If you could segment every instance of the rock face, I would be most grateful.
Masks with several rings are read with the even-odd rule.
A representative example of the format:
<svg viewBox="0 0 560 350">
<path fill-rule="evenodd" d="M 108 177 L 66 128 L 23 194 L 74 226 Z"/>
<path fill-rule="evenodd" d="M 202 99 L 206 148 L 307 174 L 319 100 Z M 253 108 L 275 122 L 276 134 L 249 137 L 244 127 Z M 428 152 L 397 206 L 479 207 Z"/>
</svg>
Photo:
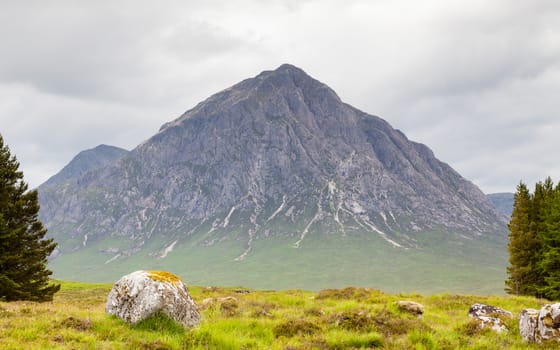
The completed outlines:
<svg viewBox="0 0 560 350">
<path fill-rule="evenodd" d="M 535 309 L 526 309 L 521 312 L 519 322 L 519 327 L 522 338 L 525 342 L 534 342 L 538 340 L 536 335 L 539 316 L 539 311 Z"/>
<path fill-rule="evenodd" d="M 479 321 L 481 328 L 489 328 L 494 331 L 498 332 L 509 331 L 500 317 L 506 317 L 510 318 L 514 315 L 510 312 L 494 306 L 476 303 L 471 306 L 468 313 L 469 317 L 473 318 Z"/>
<path fill-rule="evenodd" d="M 140 270 L 125 276 L 115 283 L 108 297 L 106 308 L 106 314 L 115 315 L 129 323 L 134 324 L 149 317 L 158 312 L 162 312 L 186 327 L 196 326 L 200 321 L 201 317 L 196 305 L 190 296 L 186 286 L 179 277 L 167 272 L 155 271 L 146 271 Z"/>
<path fill-rule="evenodd" d="M 470 237 L 496 235 L 506 240 L 505 218 L 494 209 L 484 194 L 474 185 L 463 178 L 448 165 L 438 160 L 427 146 L 412 141 L 381 118 L 367 114 L 342 102 L 333 90 L 292 65 L 283 65 L 274 71 L 266 71 L 253 78 L 245 80 L 203 101 L 177 119 L 162 126 L 158 133 L 109 165 L 47 183 L 40 187 L 41 219 L 60 244 L 61 253 L 82 249 L 91 242 L 110 236 L 129 237 L 131 246 L 114 255 L 120 259 L 135 253 L 153 236 L 166 236 L 168 248 L 196 234 L 205 235 L 201 245 L 212 245 L 225 239 L 237 239 L 246 241 L 246 250 L 237 257 L 242 260 L 250 253 L 255 240 L 274 236 L 293 237 L 293 247 L 299 247 L 309 233 L 342 235 L 359 234 L 375 235 L 392 247 L 410 248 L 418 245 L 413 235 L 421 231 L 442 231 Z M 167 248 L 155 255 L 166 256 Z"/>
<path fill-rule="evenodd" d="M 422 304 L 412 301 L 398 301 L 397 304 L 398 308 L 402 310 L 418 316 L 421 316 L 424 312 L 424 307 Z"/>
</svg>

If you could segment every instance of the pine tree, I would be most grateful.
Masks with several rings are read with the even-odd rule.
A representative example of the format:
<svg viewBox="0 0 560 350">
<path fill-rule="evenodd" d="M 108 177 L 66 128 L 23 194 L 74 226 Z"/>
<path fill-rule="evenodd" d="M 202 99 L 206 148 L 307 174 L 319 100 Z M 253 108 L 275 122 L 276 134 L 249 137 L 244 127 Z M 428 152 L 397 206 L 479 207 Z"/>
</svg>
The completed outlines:
<svg viewBox="0 0 560 350">
<path fill-rule="evenodd" d="M 552 300 L 556 300 L 560 299 L 560 186 L 553 191 L 553 194 L 547 202 L 543 210 L 543 224 L 544 228 L 540 233 L 540 238 L 543 248 L 543 252 L 539 264 L 540 268 L 543 272 L 544 283 L 540 290 L 544 297 Z"/>
<path fill-rule="evenodd" d="M 536 291 L 527 295 L 533 295 L 539 297 L 546 297 L 544 290 L 547 284 L 545 277 L 547 274 L 546 267 L 543 263 L 543 259 L 549 248 L 546 245 L 547 238 L 549 229 L 546 223 L 548 219 L 553 201 L 556 195 L 553 180 L 548 176 L 545 181 L 536 183 L 534 193 L 532 199 L 530 216 L 531 224 L 531 230 L 535 235 L 538 245 L 535 249 L 535 260 L 532 266 L 534 273 L 534 284 L 536 287 Z"/>
<path fill-rule="evenodd" d="M 536 237 L 536 233 L 532 230 L 530 217 L 531 207 L 531 196 L 526 185 L 521 182 L 517 187 L 517 191 L 514 196 L 514 205 L 509 226 L 509 243 L 508 247 L 509 255 L 509 265 L 507 269 L 508 279 L 506 282 L 506 291 L 511 294 L 522 295 L 530 295 L 536 292 L 534 269 L 536 264 L 538 244 Z"/>
<path fill-rule="evenodd" d="M 47 258 L 57 246 L 52 239 L 44 239 L 47 231 L 38 219 L 39 204 L 37 191 L 28 191 L 28 186 L 23 180 L 23 173 L 19 170 L 19 164 L 0 135 L 0 300 L 10 301 L 17 300 L 46 301 L 52 300 L 54 294 L 60 289 L 60 285 L 49 284 L 49 276 L 53 273 L 47 269 Z"/>
</svg>

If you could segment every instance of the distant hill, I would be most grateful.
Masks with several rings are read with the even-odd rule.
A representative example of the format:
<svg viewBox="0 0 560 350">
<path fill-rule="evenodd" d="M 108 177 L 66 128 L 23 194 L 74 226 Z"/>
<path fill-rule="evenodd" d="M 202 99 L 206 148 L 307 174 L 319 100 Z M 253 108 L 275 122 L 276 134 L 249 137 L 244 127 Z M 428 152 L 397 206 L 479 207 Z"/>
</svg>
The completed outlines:
<svg viewBox="0 0 560 350">
<path fill-rule="evenodd" d="M 83 167 L 70 175 L 46 183 L 40 187 L 41 218 L 60 245 L 60 254 L 51 262 L 58 277 L 108 281 L 133 268 L 164 267 L 191 277 L 196 283 L 239 284 L 262 288 L 319 288 L 346 284 L 374 285 L 381 288 L 455 290 L 457 281 L 486 289 L 502 289 L 505 267 L 506 220 L 478 188 L 436 157 L 427 146 L 413 142 L 381 118 L 367 114 L 343 102 L 332 89 L 291 65 L 282 65 L 276 70 L 264 72 L 211 96 L 175 120 L 163 125 L 158 133 L 132 150 L 102 164 Z"/>
<path fill-rule="evenodd" d="M 47 180 L 42 186 L 43 188 L 53 186 L 53 185 L 63 183 L 68 180 L 76 179 L 85 174 L 93 170 L 96 170 L 114 162 L 128 153 L 127 150 L 113 146 L 104 145 L 100 145 L 92 149 L 86 150 L 81 152 L 72 159 L 70 163 L 65 166 L 61 171 Z"/>
<path fill-rule="evenodd" d="M 502 213 L 509 219 L 511 215 L 513 209 L 514 195 L 513 193 L 496 193 L 492 194 L 488 194 L 487 196 L 494 207 Z"/>
</svg>

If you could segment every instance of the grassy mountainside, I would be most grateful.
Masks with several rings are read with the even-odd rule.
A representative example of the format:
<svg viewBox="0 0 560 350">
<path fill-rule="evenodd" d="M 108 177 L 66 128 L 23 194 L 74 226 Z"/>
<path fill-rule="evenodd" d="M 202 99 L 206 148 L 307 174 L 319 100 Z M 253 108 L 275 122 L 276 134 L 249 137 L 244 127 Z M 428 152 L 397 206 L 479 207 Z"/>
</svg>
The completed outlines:
<svg viewBox="0 0 560 350">
<path fill-rule="evenodd" d="M 170 244 L 156 238 L 146 242 L 144 249 L 129 257 L 111 260 L 115 253 L 101 253 L 108 245 L 119 247 L 118 237 L 111 242 L 92 243 L 82 250 L 62 255 L 50 262 L 57 279 L 93 282 L 110 282 L 131 271 L 143 269 L 168 270 L 189 278 L 190 283 L 198 285 L 239 285 L 259 289 L 296 289 L 315 290 L 352 285 L 365 286 L 391 292 L 415 292 L 427 294 L 448 292 L 452 293 L 503 294 L 507 256 L 506 248 L 503 242 L 479 239 L 467 240 L 441 232 L 419 233 L 414 237 L 420 248 L 408 249 L 392 247 L 377 235 L 344 237 L 324 234 L 309 234 L 297 249 L 293 245 L 297 238 L 276 237 L 254 240 L 252 253 L 241 261 L 234 260 L 247 248 L 242 240 L 230 239 L 211 246 L 200 246 L 196 243 L 205 237 L 192 237 L 190 241 L 176 243 L 163 259 L 150 254 L 153 250 L 161 250 Z"/>
<path fill-rule="evenodd" d="M 288 349 L 348 349 L 371 348 L 400 349 L 530 349 L 557 348 L 557 344 L 529 345 L 523 343 L 518 333 L 516 318 L 508 321 L 510 332 L 506 335 L 478 329 L 467 316 L 468 309 L 473 303 L 480 302 L 502 307 L 517 314 L 526 307 L 539 308 L 545 301 L 524 297 L 487 297 L 445 294 L 426 296 L 415 294 L 388 295 L 376 290 L 360 288 L 331 289 L 318 292 L 298 291 L 251 291 L 239 294 L 240 288 L 190 287 L 191 294 L 199 305 L 207 304 L 202 308 L 203 323 L 193 330 L 186 330 L 159 314 L 133 327 L 114 317 L 105 315 L 104 306 L 111 285 L 62 282 L 62 288 L 52 303 L 0 302 L 0 348 L 5 349 Z M 421 320 L 398 310 L 394 304 L 399 300 L 413 300 L 425 305 L 425 314 Z"/>
</svg>

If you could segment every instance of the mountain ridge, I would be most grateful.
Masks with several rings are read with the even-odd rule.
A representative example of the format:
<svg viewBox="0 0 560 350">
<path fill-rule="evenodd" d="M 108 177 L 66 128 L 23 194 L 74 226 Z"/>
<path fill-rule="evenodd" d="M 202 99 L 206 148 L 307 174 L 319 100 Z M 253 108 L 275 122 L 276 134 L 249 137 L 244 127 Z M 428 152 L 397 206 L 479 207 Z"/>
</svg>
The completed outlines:
<svg viewBox="0 0 560 350">
<path fill-rule="evenodd" d="M 129 152 L 125 149 L 109 145 L 101 144 L 93 148 L 82 151 L 75 156 L 67 165 L 56 174 L 51 177 L 44 183 L 40 186 L 47 186 L 50 184 L 63 182 L 69 179 L 78 177 L 92 170 L 108 165 Z"/>
</svg>

